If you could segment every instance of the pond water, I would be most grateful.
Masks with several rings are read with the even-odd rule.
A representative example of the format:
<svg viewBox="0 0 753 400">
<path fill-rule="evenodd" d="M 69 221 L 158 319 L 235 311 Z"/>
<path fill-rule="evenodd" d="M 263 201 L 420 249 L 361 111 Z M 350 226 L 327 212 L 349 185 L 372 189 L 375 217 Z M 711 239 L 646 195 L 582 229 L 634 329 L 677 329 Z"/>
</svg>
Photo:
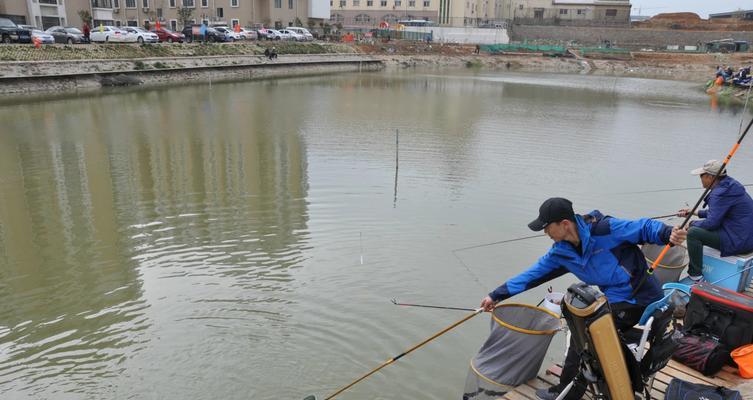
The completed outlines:
<svg viewBox="0 0 753 400">
<path fill-rule="evenodd" d="M 700 182 L 688 172 L 711 158 L 723 158 L 735 142 L 743 113 L 738 109 L 713 109 L 698 84 L 665 81 L 587 76 L 416 70 L 124 91 L 0 105 L 0 397 L 15 399 L 299 399 L 309 394 L 326 395 L 466 315 L 462 312 L 398 307 L 389 300 L 475 308 L 486 293 L 536 260 L 552 244 L 546 237 L 455 252 L 450 250 L 533 234 L 525 227 L 546 197 L 565 196 L 574 201 L 577 213 L 597 208 L 611 215 L 630 218 L 668 214 L 698 199 Z M 488 335 L 489 316 L 478 316 L 339 396 L 344 399 L 459 399 L 470 360 Z M 730 174 L 745 184 L 753 182 L 753 145 L 745 142 L 729 166 Z M 564 338 L 556 336 L 544 365 L 562 360 Z M 546 292 L 542 286 L 512 300 L 535 304 Z M 561 292 L 574 280 L 566 276 L 550 283 Z"/>
</svg>

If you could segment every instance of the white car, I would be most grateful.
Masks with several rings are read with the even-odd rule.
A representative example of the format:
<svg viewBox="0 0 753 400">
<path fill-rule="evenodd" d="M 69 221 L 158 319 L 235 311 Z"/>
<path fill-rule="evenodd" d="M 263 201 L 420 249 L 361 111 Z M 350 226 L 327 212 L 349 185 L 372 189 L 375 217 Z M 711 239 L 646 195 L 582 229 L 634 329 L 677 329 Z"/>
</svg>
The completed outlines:
<svg viewBox="0 0 753 400">
<path fill-rule="evenodd" d="M 141 43 L 159 43 L 159 37 L 156 33 L 150 32 L 142 28 L 138 27 L 133 27 L 127 26 L 129 27 L 123 27 L 120 29 L 136 36 L 136 42 Z"/>
<path fill-rule="evenodd" d="M 287 35 L 289 36 L 287 39 L 301 42 L 306 40 L 304 36 L 294 31 L 286 29 L 284 29 L 280 31 L 283 35 Z"/>
<path fill-rule="evenodd" d="M 240 34 L 243 36 L 244 40 L 256 40 L 258 39 L 258 35 L 257 31 L 243 28 L 240 29 Z"/>
<path fill-rule="evenodd" d="M 313 41 L 314 39 L 313 35 L 306 28 L 300 27 L 287 27 L 286 30 L 294 32 L 299 34 L 303 36 L 305 41 Z"/>
<path fill-rule="evenodd" d="M 213 28 L 223 34 L 228 38 L 232 40 L 229 41 L 241 40 L 244 39 L 240 34 L 225 26 L 214 26 Z"/>
<path fill-rule="evenodd" d="M 267 38 L 271 40 L 289 40 L 292 38 L 290 34 L 288 32 L 281 30 L 272 29 L 268 29 Z"/>
<path fill-rule="evenodd" d="M 90 35 L 90 40 L 93 42 L 98 42 L 102 43 L 109 42 L 114 42 L 118 43 L 127 42 L 136 42 L 138 38 L 134 35 L 117 27 L 111 26 L 100 26 L 91 30 Z"/>
</svg>

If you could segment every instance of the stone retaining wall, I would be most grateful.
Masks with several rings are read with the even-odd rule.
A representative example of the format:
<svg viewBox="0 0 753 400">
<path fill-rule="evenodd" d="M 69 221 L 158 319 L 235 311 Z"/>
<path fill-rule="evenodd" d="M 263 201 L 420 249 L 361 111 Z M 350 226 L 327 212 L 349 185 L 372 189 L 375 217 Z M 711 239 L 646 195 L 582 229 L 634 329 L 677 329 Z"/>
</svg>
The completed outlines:
<svg viewBox="0 0 753 400">
<path fill-rule="evenodd" d="M 28 62 L 2 63 L 6 66 L 13 64 L 14 73 L 0 77 L 0 94 L 22 94 L 35 92 L 97 90 L 103 87 L 116 86 L 151 86 L 214 81 L 246 80 L 379 70 L 383 68 L 383 63 L 379 60 L 369 57 L 353 55 L 307 55 L 305 56 L 280 56 L 275 62 L 259 56 L 222 57 L 159 59 L 127 60 L 101 60 L 82 62 Z M 99 70 L 92 70 L 93 65 L 98 66 Z"/>
</svg>

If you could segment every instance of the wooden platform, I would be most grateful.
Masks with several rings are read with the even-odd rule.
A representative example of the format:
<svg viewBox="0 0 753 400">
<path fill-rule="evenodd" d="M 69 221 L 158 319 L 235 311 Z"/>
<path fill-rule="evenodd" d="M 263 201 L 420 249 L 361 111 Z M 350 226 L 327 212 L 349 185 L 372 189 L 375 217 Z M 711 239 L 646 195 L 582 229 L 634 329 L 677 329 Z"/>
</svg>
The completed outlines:
<svg viewBox="0 0 753 400">
<path fill-rule="evenodd" d="M 675 361 L 671 360 L 667 366 L 657 373 L 651 394 L 652 400 L 664 400 L 665 391 L 672 378 L 676 377 L 686 381 L 711 385 L 722 386 L 740 391 L 744 400 L 753 400 L 753 379 L 749 381 L 739 376 L 736 368 L 726 366 L 713 377 L 707 377 L 692 369 Z M 516 387 L 514 391 L 509 392 L 502 397 L 503 399 L 522 400 L 536 400 L 535 391 L 541 388 L 547 388 L 558 383 L 561 372 L 561 367 L 556 365 L 547 369 L 545 373 L 540 375 L 523 385 Z M 746 295 L 753 296 L 753 284 L 745 291 Z M 590 398 L 587 394 L 584 398 Z"/>
</svg>

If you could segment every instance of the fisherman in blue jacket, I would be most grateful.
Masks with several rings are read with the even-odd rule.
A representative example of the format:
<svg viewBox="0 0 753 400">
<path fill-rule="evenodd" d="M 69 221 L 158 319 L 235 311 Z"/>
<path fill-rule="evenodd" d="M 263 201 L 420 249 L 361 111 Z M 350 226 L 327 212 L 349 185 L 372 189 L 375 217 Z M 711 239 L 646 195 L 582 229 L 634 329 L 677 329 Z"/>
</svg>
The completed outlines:
<svg viewBox="0 0 753 400">
<path fill-rule="evenodd" d="M 687 237 L 687 245 L 689 257 L 689 264 L 688 273 L 691 280 L 698 282 L 702 280 L 702 269 L 703 245 L 718 249 L 722 256 L 748 253 L 753 251 L 753 201 L 742 184 L 727 175 L 725 170 L 717 179 L 704 201 L 703 209 L 697 210 L 695 214 L 702 220 L 691 221 Z M 721 170 L 722 164 L 719 160 L 709 160 L 702 167 L 692 170 L 691 174 L 700 176 L 701 183 L 705 189 L 709 188 L 714 180 L 714 176 Z M 690 209 L 680 209 L 677 216 L 686 217 Z"/>
<path fill-rule="evenodd" d="M 550 198 L 541 205 L 538 217 L 527 226 L 534 231 L 544 231 L 555 243 L 549 251 L 527 270 L 507 281 L 486 296 L 481 303 L 482 308 L 490 312 L 498 302 L 570 272 L 589 285 L 596 285 L 605 295 L 610 303 L 616 328 L 621 331 L 629 329 L 637 323 L 646 306 L 662 297 L 663 293 L 657 280 L 650 274 L 641 286 L 640 281 L 647 273 L 648 266 L 642 253 L 637 244 L 645 243 L 662 244 L 681 244 L 685 239 L 686 231 L 651 219 L 623 220 L 603 215 L 597 210 L 583 216 L 574 214 L 571 201 L 563 198 Z M 537 390 L 536 395 L 541 400 L 554 400 L 558 395 L 579 373 L 580 356 L 571 342 L 562 371 L 560 383 L 548 389 Z M 564 400 L 576 400 L 582 397 L 586 389 L 585 385 L 575 384 Z M 636 287 L 640 288 L 632 295 Z"/>
</svg>

